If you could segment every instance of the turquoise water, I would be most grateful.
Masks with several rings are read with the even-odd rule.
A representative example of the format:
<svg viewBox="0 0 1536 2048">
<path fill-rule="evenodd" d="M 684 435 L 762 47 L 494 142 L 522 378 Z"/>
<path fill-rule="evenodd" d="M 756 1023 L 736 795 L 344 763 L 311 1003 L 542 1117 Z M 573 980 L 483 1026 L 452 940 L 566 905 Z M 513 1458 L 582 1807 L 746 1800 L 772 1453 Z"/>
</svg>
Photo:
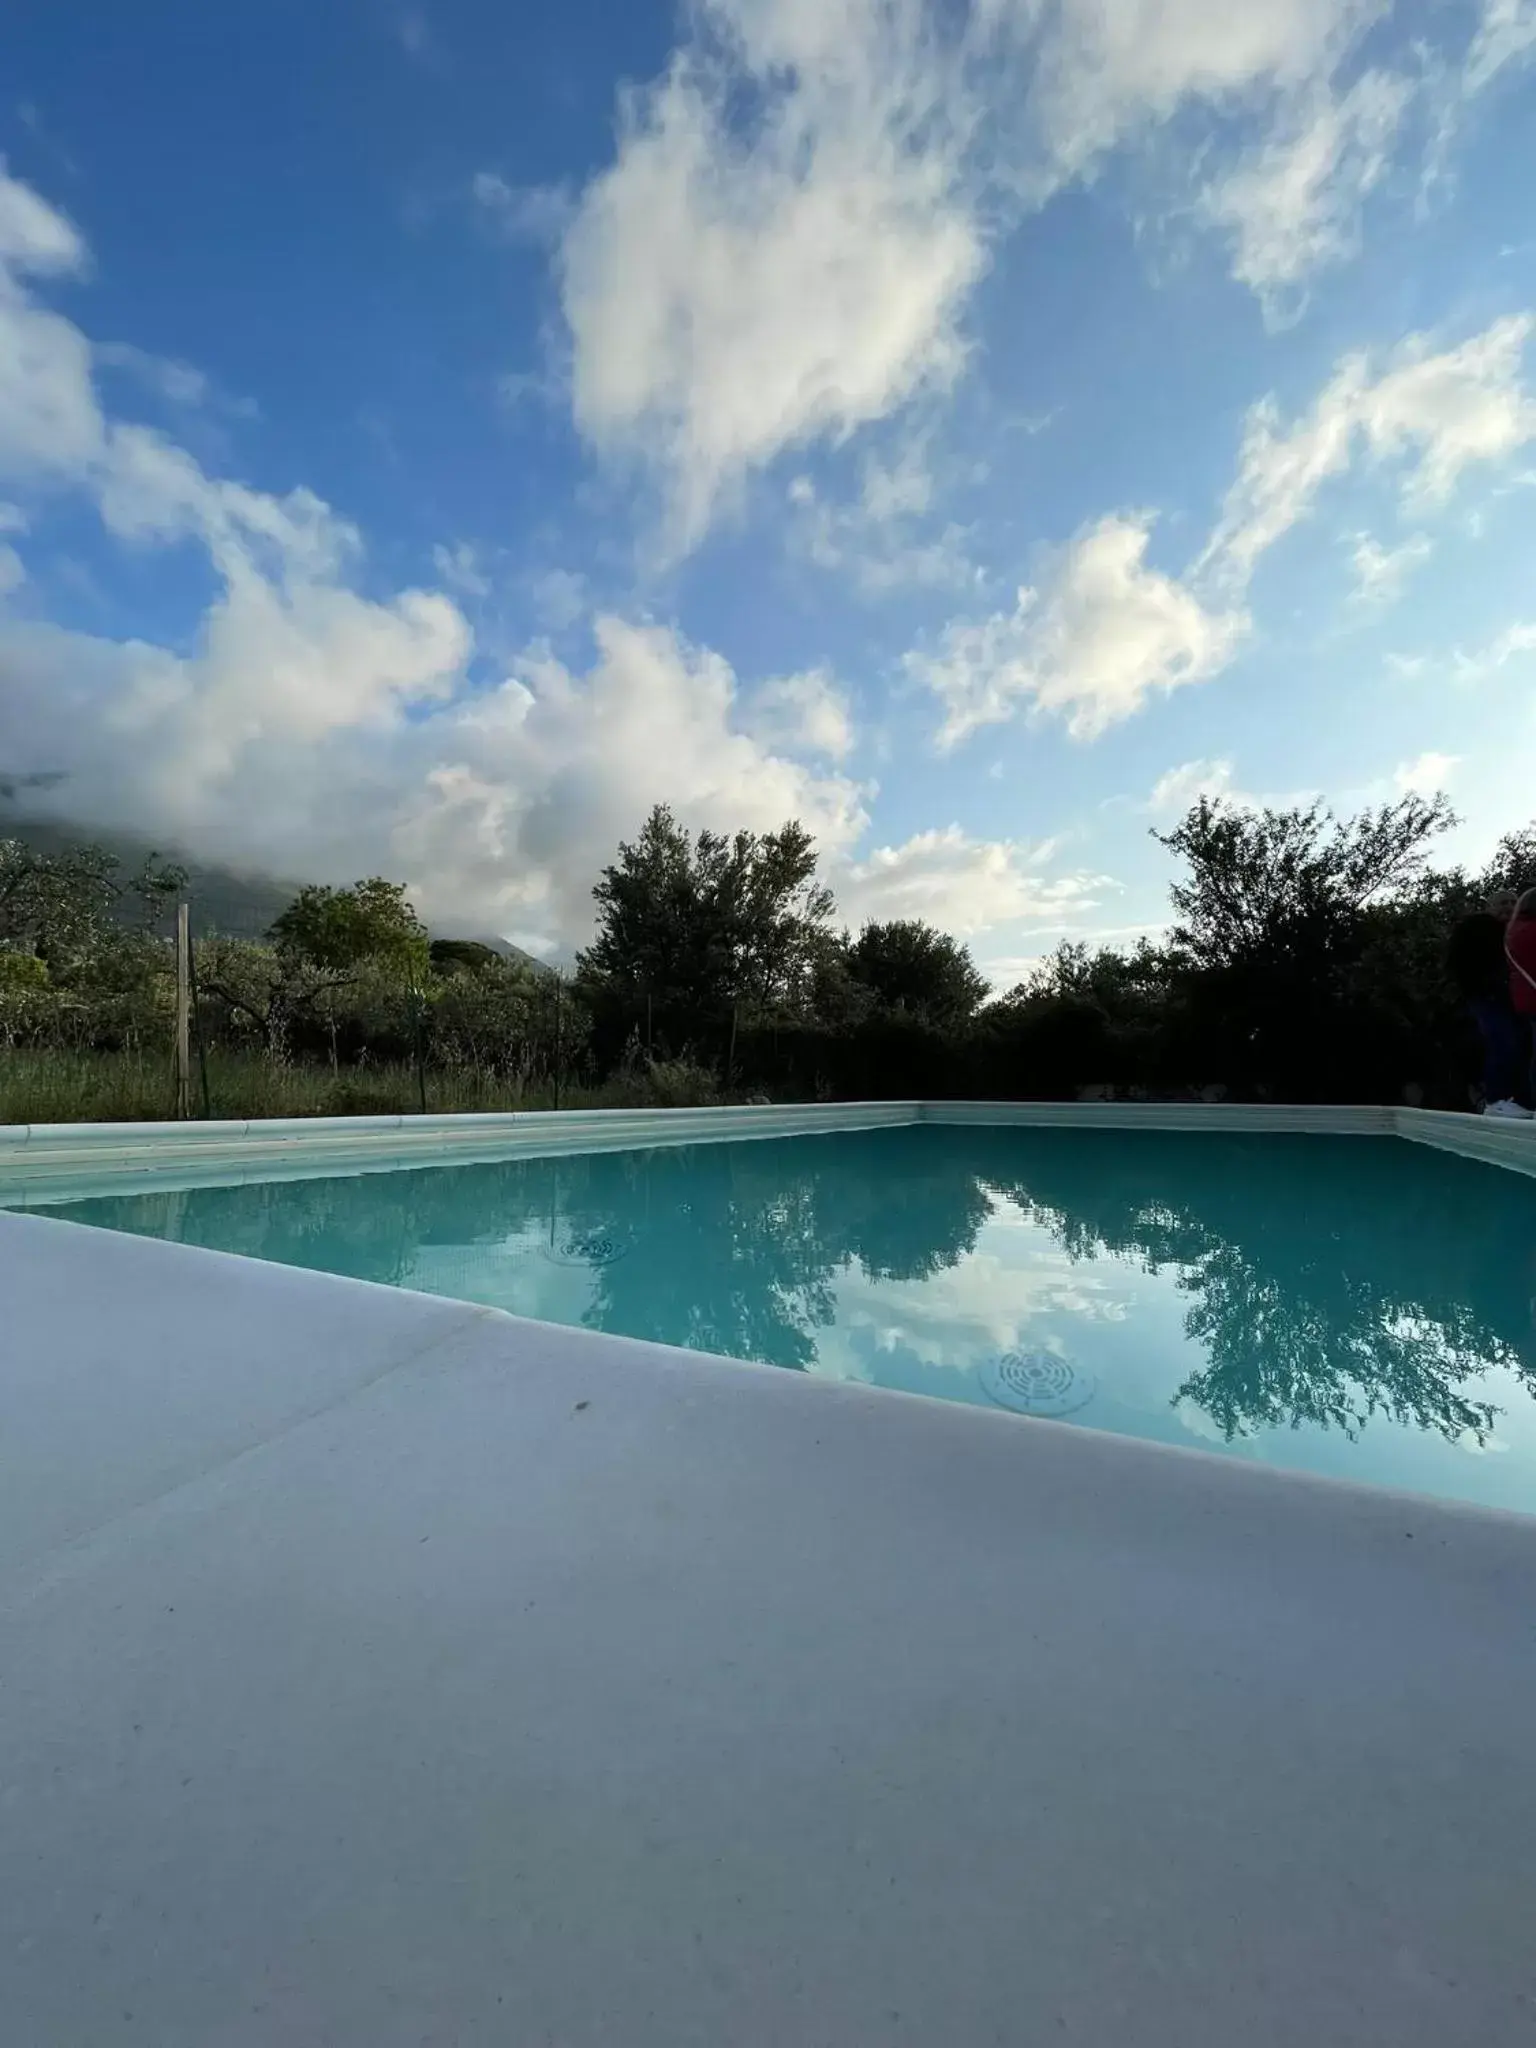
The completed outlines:
<svg viewBox="0 0 1536 2048">
<path fill-rule="evenodd" d="M 48 1209 L 81 1221 L 469 1299 L 525 1315 L 1436 1494 L 1536 1512 L 1536 1181 L 1392 1139 L 925 1128 L 431 1168 L 94 1199 Z"/>
</svg>

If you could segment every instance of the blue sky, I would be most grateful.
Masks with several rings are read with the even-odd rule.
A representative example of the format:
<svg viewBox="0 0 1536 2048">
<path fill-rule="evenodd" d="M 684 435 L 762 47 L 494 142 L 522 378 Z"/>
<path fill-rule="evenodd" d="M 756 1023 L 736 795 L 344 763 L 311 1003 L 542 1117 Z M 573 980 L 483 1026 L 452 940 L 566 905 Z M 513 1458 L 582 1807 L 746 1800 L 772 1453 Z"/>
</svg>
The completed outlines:
<svg viewBox="0 0 1536 2048">
<path fill-rule="evenodd" d="M 1064 937 L 1127 937 L 1163 918 L 1167 860 L 1149 836 L 1200 791 L 1351 806 L 1445 786 L 1466 820 L 1449 851 L 1470 859 L 1536 810 L 1536 0 L 1267 0 L 697 0 L 689 7 L 581 0 L 537 11 L 466 0 L 209 9 L 201 1 L 13 0 L 0 41 L 0 769 L 62 776 L 43 799 L 73 817 L 299 877 L 401 876 L 440 927 L 495 930 L 562 956 L 587 935 L 594 873 L 658 799 L 698 826 L 809 824 L 846 917 L 922 915 L 962 935 L 1000 985 Z"/>
</svg>

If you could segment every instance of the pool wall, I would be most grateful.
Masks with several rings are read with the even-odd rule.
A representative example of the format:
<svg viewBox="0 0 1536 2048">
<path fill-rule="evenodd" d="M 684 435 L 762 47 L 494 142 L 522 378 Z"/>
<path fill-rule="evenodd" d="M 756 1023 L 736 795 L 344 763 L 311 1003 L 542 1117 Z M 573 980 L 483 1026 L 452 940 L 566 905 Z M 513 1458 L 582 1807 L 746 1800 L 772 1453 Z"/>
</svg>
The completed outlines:
<svg viewBox="0 0 1536 2048">
<path fill-rule="evenodd" d="M 1385 1106 L 927 1101 L 890 1102 L 209 1122 L 0 1126 L 0 1196 L 24 1206 L 115 1191 L 293 1179 L 410 1166 L 798 1136 L 924 1123 L 1063 1128 L 1397 1136 L 1516 1171 L 1536 1175 L 1536 1123 Z"/>
</svg>

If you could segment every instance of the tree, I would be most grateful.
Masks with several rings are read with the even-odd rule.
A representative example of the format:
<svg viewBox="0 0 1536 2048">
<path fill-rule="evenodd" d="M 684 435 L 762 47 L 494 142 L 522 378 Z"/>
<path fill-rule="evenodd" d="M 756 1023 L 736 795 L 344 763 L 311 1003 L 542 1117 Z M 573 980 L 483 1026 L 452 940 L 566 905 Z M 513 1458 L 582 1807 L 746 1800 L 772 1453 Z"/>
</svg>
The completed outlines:
<svg viewBox="0 0 1536 2048">
<path fill-rule="evenodd" d="M 1187 1027 L 1186 1056 L 1222 1079 L 1323 1101 L 1384 1091 L 1383 1044 L 1375 1019 L 1402 1006 L 1391 987 L 1391 953 L 1381 945 L 1426 891 L 1431 844 L 1455 820 L 1444 798 L 1409 797 L 1342 821 L 1317 803 L 1302 808 L 1253 810 L 1203 798 L 1161 843 L 1187 861 L 1189 873 L 1170 890 L 1178 922 L 1170 936 L 1172 988 Z M 1373 960 L 1369 1001 L 1362 980 L 1362 962 Z"/>
<path fill-rule="evenodd" d="M 1064 1003 L 1093 1006 L 1110 1022 L 1147 1022 L 1158 1014 L 1167 1001 L 1170 963 L 1166 951 L 1143 936 L 1129 953 L 1109 946 L 1091 950 L 1082 942 L 1064 941 L 1001 999 L 999 1007 L 1033 1008 Z"/>
<path fill-rule="evenodd" d="M 42 958 L 55 980 L 120 949 L 128 938 L 154 929 L 186 882 L 186 871 L 151 854 L 141 868 L 125 876 L 117 857 L 97 845 L 83 845 L 56 856 L 41 854 L 17 839 L 0 840 L 0 947 Z"/>
<path fill-rule="evenodd" d="M 656 806 L 635 841 L 621 844 L 616 862 L 605 869 L 593 891 L 598 913 L 598 935 L 577 961 L 579 979 L 587 988 L 621 998 L 632 1007 L 648 1002 L 685 1034 L 745 1003 L 760 1012 L 801 1005 L 832 914 L 831 893 L 817 883 L 815 842 L 796 821 L 766 835 L 740 832 L 729 838 L 704 829 L 694 839 L 666 806 Z"/>
<path fill-rule="evenodd" d="M 464 973 L 492 973 L 502 964 L 502 957 L 487 943 L 471 940 L 433 939 L 429 946 L 430 963 L 434 971 L 445 978 Z"/>
<path fill-rule="evenodd" d="M 1485 897 L 1498 891 L 1509 891 L 1519 895 L 1536 885 L 1536 821 L 1523 828 L 1503 835 L 1499 841 L 1493 858 L 1477 879 L 1475 889 L 1478 897 Z"/>
<path fill-rule="evenodd" d="M 1188 863 L 1191 875 L 1171 888 L 1172 903 L 1181 921 L 1172 934 L 1173 946 L 1199 969 L 1228 969 L 1259 961 L 1306 960 L 1309 966 L 1356 941 L 1367 905 L 1405 893 L 1426 871 L 1431 842 L 1456 821 L 1443 795 L 1430 800 L 1412 795 L 1341 822 L 1318 802 L 1304 808 L 1253 810 L 1202 797 L 1173 832 L 1152 835 Z"/>
<path fill-rule="evenodd" d="M 563 1001 L 558 978 L 517 961 L 505 961 L 484 947 L 486 959 L 476 967 L 460 962 L 443 975 L 432 1013 L 433 1054 L 449 1065 L 527 1078 L 554 1072 L 557 1056 L 567 1070 L 583 1064 L 589 1020 L 585 1009 Z"/>
<path fill-rule="evenodd" d="M 313 885 L 305 886 L 271 926 L 270 937 L 279 952 L 293 954 L 314 967 L 343 975 L 368 964 L 394 971 L 404 983 L 415 986 L 424 981 L 430 963 L 429 936 L 406 897 L 405 886 L 374 876 L 345 889 Z"/>
<path fill-rule="evenodd" d="M 988 994 L 988 984 L 976 968 L 968 950 L 949 935 L 918 919 L 869 922 L 848 948 L 847 963 L 851 976 L 869 989 L 880 1006 L 909 1015 L 940 1028 L 957 1028 L 970 1020 Z"/>
</svg>

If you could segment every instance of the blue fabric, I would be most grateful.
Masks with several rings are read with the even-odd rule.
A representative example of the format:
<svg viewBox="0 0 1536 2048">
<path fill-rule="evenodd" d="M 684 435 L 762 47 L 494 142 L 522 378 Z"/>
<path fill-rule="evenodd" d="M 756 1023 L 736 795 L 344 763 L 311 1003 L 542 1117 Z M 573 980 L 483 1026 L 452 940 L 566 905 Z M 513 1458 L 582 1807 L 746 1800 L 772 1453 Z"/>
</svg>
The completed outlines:
<svg viewBox="0 0 1536 2048">
<path fill-rule="evenodd" d="M 1482 1038 L 1484 1053 L 1483 1087 L 1486 1101 L 1528 1100 L 1530 1087 L 1536 1084 L 1536 1072 L 1527 1073 L 1531 1062 L 1531 1035 L 1529 1025 L 1506 1000 L 1481 999 L 1469 1005 Z"/>
</svg>

